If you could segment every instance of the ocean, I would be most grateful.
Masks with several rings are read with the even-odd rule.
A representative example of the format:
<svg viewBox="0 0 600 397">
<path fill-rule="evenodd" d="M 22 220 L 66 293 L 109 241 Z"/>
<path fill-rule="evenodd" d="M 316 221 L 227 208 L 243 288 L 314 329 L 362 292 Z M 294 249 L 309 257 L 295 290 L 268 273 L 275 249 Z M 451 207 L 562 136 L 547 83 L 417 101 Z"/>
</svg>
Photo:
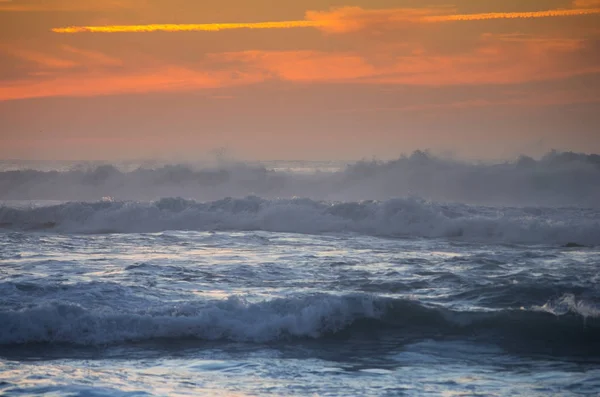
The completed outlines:
<svg viewBox="0 0 600 397">
<path fill-rule="evenodd" d="M 539 160 L 526 158 L 498 164 L 471 164 L 418 153 L 389 162 L 365 161 L 350 164 L 297 162 L 270 164 L 113 164 L 1 163 L 0 179 L 0 394 L 11 396 L 515 396 L 595 396 L 600 394 L 600 167 L 599 157 L 553 152 Z"/>
</svg>

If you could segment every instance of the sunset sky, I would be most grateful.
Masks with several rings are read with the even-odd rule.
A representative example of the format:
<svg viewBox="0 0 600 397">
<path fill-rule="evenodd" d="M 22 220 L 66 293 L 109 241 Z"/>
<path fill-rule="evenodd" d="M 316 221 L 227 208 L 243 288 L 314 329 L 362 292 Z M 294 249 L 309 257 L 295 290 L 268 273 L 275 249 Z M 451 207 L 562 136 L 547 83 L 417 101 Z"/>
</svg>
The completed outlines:
<svg viewBox="0 0 600 397">
<path fill-rule="evenodd" d="M 391 158 L 418 149 L 476 159 L 509 158 L 518 154 L 540 155 L 552 149 L 600 153 L 600 0 L 225 0 L 215 1 L 169 0 L 0 0 L 0 159 L 116 159 L 149 158 L 194 160 L 222 147 L 239 159 L 330 159 Z"/>
</svg>

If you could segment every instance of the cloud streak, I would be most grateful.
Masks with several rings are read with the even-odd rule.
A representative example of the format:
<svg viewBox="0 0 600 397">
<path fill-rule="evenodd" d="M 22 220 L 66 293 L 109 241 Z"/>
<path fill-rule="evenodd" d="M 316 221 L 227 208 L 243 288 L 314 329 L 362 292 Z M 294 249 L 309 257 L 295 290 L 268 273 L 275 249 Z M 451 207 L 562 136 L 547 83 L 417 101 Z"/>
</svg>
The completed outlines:
<svg viewBox="0 0 600 397">
<path fill-rule="evenodd" d="M 440 22 L 463 21 L 491 20 L 494 19 L 525 19 L 540 18 L 559 17 L 576 16 L 600 14 L 600 8 L 591 8 L 587 9 L 570 9 L 552 10 L 532 12 L 491 13 L 467 14 L 446 15 L 436 16 L 430 16 L 422 18 L 422 21 L 427 22 Z"/>
<path fill-rule="evenodd" d="M 50 55 L 41 52 L 6 46 L 0 45 L 0 54 L 4 53 L 16 58 L 32 63 L 36 64 L 44 68 L 51 69 L 69 69 L 77 66 L 77 63 L 67 59 L 63 59 Z"/>
<path fill-rule="evenodd" d="M 326 11 L 308 11 L 304 20 L 277 21 L 271 22 L 243 23 L 178 24 L 113 25 L 99 26 L 72 26 L 55 28 L 51 30 L 56 33 L 129 33 L 152 32 L 215 32 L 227 30 L 248 29 L 280 29 L 303 28 L 316 28 L 331 33 L 345 33 L 359 31 L 370 26 L 406 23 L 432 23 L 455 22 L 507 19 L 524 19 L 568 17 L 600 14 L 600 8 L 584 8 L 562 9 L 528 12 L 460 14 L 448 14 L 448 8 L 400 9 L 389 9 L 369 10 L 358 7 L 342 7 Z"/>
<path fill-rule="evenodd" d="M 19 99 L 53 97 L 85 97 L 109 95 L 136 94 L 155 92 L 181 92 L 197 90 L 229 87 L 257 83 L 263 81 L 261 76 L 239 74 L 234 76 L 228 71 L 216 72 L 197 70 L 174 66 L 166 66 L 155 70 L 114 74 L 103 72 L 96 72 L 89 74 L 71 76 L 61 75 L 45 80 L 24 80 L 5 83 L 0 82 L 0 102 Z"/>
<path fill-rule="evenodd" d="M 99 26 L 74 26 L 59 28 L 53 28 L 52 31 L 56 33 L 78 33 L 87 32 L 96 33 L 155 32 L 159 31 L 166 32 L 204 31 L 213 32 L 225 30 L 246 29 L 279 29 L 315 27 L 321 27 L 326 25 L 323 22 L 302 20 L 300 21 L 284 21 L 270 22 L 248 23 L 224 23 L 202 24 L 159 24 L 137 25 L 121 25 Z"/>
</svg>

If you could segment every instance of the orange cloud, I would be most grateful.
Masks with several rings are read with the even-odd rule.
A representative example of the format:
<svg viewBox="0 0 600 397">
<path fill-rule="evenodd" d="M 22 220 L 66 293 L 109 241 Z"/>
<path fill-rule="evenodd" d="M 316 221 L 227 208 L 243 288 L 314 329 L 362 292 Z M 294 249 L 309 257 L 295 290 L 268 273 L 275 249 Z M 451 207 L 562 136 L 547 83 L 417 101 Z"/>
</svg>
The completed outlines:
<svg viewBox="0 0 600 397">
<path fill-rule="evenodd" d="M 246 51 L 230 53 L 214 54 L 209 58 L 221 62 L 231 62 L 236 65 L 240 63 L 253 72 L 257 72 L 269 79 L 273 78 L 287 81 L 300 82 L 348 81 L 372 76 L 377 74 L 377 68 L 368 64 L 359 54 L 345 53 L 329 53 L 314 51 Z"/>
<path fill-rule="evenodd" d="M 225 30 L 244 29 L 281 29 L 311 27 L 318 27 L 322 25 L 321 23 L 312 21 L 281 21 L 278 22 L 240 23 L 190 24 L 160 24 L 138 25 L 123 25 L 101 26 L 75 26 L 60 28 L 53 28 L 52 31 L 56 33 L 79 33 L 83 32 L 100 33 L 151 32 L 161 31 L 166 32 L 199 31 L 210 31 L 212 32 Z"/>
<path fill-rule="evenodd" d="M 517 38 L 503 35 L 492 35 L 486 34 L 481 37 L 478 48 L 471 53 L 447 56 L 435 55 L 404 56 L 397 58 L 391 72 L 375 78 L 378 82 L 394 84 L 425 85 L 437 86 L 442 85 L 507 84 L 516 84 L 537 81 L 543 81 L 566 78 L 579 75 L 600 73 L 600 65 L 587 62 L 578 57 L 585 48 L 583 40 L 577 40 L 524 37 Z"/>
<path fill-rule="evenodd" d="M 519 19 L 542 18 L 555 17 L 576 16 L 596 14 L 600 14 L 600 9 L 587 8 L 585 9 L 570 9 L 552 10 L 532 12 L 491 13 L 467 14 L 446 15 L 438 16 L 430 16 L 422 18 L 422 21 L 427 22 L 438 22 L 461 21 L 489 20 L 494 19 Z"/>
<path fill-rule="evenodd" d="M 452 9 L 446 7 L 410 9 L 405 8 L 369 10 L 358 7 L 345 7 L 335 8 L 328 11 L 306 11 L 305 20 L 249 23 L 176 24 L 120 25 L 94 26 L 71 26 L 51 29 L 57 33 L 78 33 L 87 32 L 96 33 L 157 32 L 206 31 L 213 32 L 225 30 L 244 29 L 278 29 L 301 28 L 315 28 L 332 33 L 345 33 L 363 30 L 368 27 L 396 25 L 408 23 L 426 23 L 504 19 L 520 19 L 562 17 L 600 14 L 600 8 L 586 8 L 594 3 L 589 0 L 581 0 L 583 8 L 563 9 L 529 12 L 489 13 L 467 14 L 454 14 Z"/>
<path fill-rule="evenodd" d="M 563 17 L 600 14 L 600 8 L 588 8 L 562 9 L 532 12 L 488 13 L 466 14 L 454 14 L 455 10 L 448 8 L 391 9 L 369 10 L 358 7 L 343 7 L 325 11 L 309 11 L 305 14 L 307 20 L 323 23 L 319 28 L 330 33 L 345 33 L 359 31 L 369 27 L 376 27 L 414 23 L 427 23 L 461 21 L 469 21 L 503 19 L 518 19 Z M 588 0 L 587 6 L 593 4 L 592 0 Z"/>
<path fill-rule="evenodd" d="M 396 24 L 410 22 L 421 22 L 425 17 L 444 12 L 453 11 L 446 8 L 396 9 L 378 9 L 370 10 L 359 7 L 341 7 L 325 11 L 307 11 L 305 17 L 306 20 L 320 23 L 320 28 L 326 32 L 335 33 L 344 33 L 358 31 L 362 30 L 370 26 L 388 26 L 391 24 Z"/>
<path fill-rule="evenodd" d="M 124 62 L 119 59 L 111 57 L 103 53 L 97 51 L 85 50 L 77 48 L 68 45 L 64 45 L 60 48 L 64 51 L 82 58 L 86 61 L 91 61 L 91 63 L 103 66 L 122 66 Z"/>
<path fill-rule="evenodd" d="M 13 57 L 34 63 L 45 68 L 52 69 L 69 69 L 77 66 L 77 63 L 70 60 L 59 58 L 36 51 L 29 50 L 5 46 L 0 46 L 0 51 L 10 55 Z"/>
<path fill-rule="evenodd" d="M 477 46 L 472 52 L 447 55 L 402 49 L 402 53 L 389 53 L 387 48 L 382 48 L 384 57 L 377 54 L 363 54 L 354 51 L 338 52 L 308 51 L 246 51 L 208 54 L 203 60 L 185 68 L 156 64 L 148 71 L 136 71 L 135 66 L 92 51 L 66 47 L 62 49 L 81 58 L 79 68 L 63 73 L 60 69 L 54 70 L 52 76 L 0 83 L 0 100 L 36 97 L 61 96 L 88 96 L 154 92 L 170 92 L 211 89 L 261 83 L 276 80 L 301 84 L 311 83 L 330 84 L 334 83 L 439 86 L 491 84 L 511 84 L 567 78 L 573 76 L 600 72 L 600 66 L 581 56 L 588 51 L 586 40 L 557 39 L 520 35 L 499 35 L 483 34 Z M 111 66 L 120 66 L 116 72 Z"/>
<path fill-rule="evenodd" d="M 110 67 L 123 66 L 123 61 L 100 52 L 80 49 L 69 45 L 63 45 L 54 49 L 49 48 L 43 52 L 36 49 L 31 49 L 21 48 L 15 45 L 0 45 L 0 52 L 8 55 L 18 61 L 24 61 L 29 64 L 35 64 L 34 69 L 30 65 L 21 69 L 30 75 L 43 76 L 55 75 L 63 73 L 67 70 L 71 73 L 84 71 L 85 70 L 90 71 Z"/>
<path fill-rule="evenodd" d="M 354 52 L 332 53 L 313 51 L 251 51 L 221 54 L 214 54 L 210 57 L 224 67 L 230 62 L 232 67 L 262 74 L 266 78 L 301 83 L 307 82 L 381 84 L 424 85 L 430 86 L 492 84 L 512 84 L 565 78 L 581 74 L 600 73 L 600 65 L 583 61 L 576 56 L 586 48 L 582 40 L 568 39 L 555 39 L 523 36 L 486 34 L 481 36 L 478 47 L 472 52 L 455 55 L 443 55 L 418 52 L 406 55 L 387 54 L 384 63 L 375 55 L 376 62 L 371 62 L 369 57 Z"/>
<path fill-rule="evenodd" d="M 221 72 L 213 72 L 199 71 L 183 68 L 169 66 L 144 73 L 122 73 L 116 74 L 98 73 L 70 76 L 55 76 L 51 79 L 45 80 L 25 80 L 0 83 L 0 101 L 41 97 L 59 97 L 63 96 L 80 97 L 154 92 L 178 92 L 250 84 L 263 80 L 252 75 L 239 73 L 234 74 L 229 71 Z"/>
</svg>

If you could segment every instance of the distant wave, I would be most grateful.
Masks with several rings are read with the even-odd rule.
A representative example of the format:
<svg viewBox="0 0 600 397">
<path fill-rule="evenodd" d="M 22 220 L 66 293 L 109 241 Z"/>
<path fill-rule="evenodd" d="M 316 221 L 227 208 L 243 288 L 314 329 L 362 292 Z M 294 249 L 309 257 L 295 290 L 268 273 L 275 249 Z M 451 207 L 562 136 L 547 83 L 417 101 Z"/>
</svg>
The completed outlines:
<svg viewBox="0 0 600 397">
<path fill-rule="evenodd" d="M 298 173 L 269 169 L 261 165 L 234 164 L 198 169 L 188 165 L 170 165 L 124 171 L 114 164 L 59 171 L 17 170 L 0 172 L 0 200 L 66 200 L 94 201 L 106 196 L 114 197 L 118 200 L 154 200 L 159 198 L 176 196 L 205 201 L 231 197 L 259 196 L 267 198 L 281 198 L 304 197 L 316 200 L 358 201 L 363 200 L 380 200 L 413 195 L 436 201 L 459 202 L 484 205 L 600 207 L 600 155 L 551 152 L 538 161 L 524 156 L 515 161 L 496 164 L 477 164 L 439 158 L 418 150 L 410 156 L 387 162 L 363 161 L 351 164 L 338 171 L 331 170 L 311 173 Z"/>
<path fill-rule="evenodd" d="M 320 294 L 310 296 L 282 298 L 254 303 L 247 302 L 241 298 L 233 296 L 225 300 L 182 304 L 159 310 L 135 312 L 119 312 L 108 309 L 89 309 L 73 304 L 50 302 L 16 311 L 6 310 L 0 311 L 0 345 L 15 345 L 33 343 L 62 343 L 80 345 L 99 345 L 160 339 L 184 338 L 252 342 L 269 342 L 294 338 L 325 338 L 350 336 L 357 334 L 366 337 L 382 332 L 406 339 L 446 338 L 466 335 L 512 346 L 533 347 L 556 353 L 577 350 L 587 355 L 600 355 L 600 327 L 598 312 L 579 312 L 577 302 L 561 314 L 548 313 L 540 309 L 507 310 L 484 312 L 461 312 L 427 306 L 415 301 L 378 297 L 367 295 L 350 295 L 340 296 Z"/>
<path fill-rule="evenodd" d="M 525 243 L 600 245 L 600 211 L 591 209 L 515 208 L 482 207 L 459 204 L 442 204 L 415 198 L 393 199 L 385 201 L 345 202 L 329 202 L 306 199 L 288 199 L 270 200 L 251 196 L 240 199 L 229 198 L 205 203 L 177 198 L 167 198 L 152 202 L 73 202 L 49 206 L 22 208 L 7 206 L 0 207 L 0 230 L 43 230 L 65 233 L 123 233 L 154 232 L 169 230 L 216 231 L 222 230 L 239 231 L 255 230 L 314 234 L 347 232 L 379 236 L 400 237 L 450 238 L 474 241 Z"/>
</svg>

